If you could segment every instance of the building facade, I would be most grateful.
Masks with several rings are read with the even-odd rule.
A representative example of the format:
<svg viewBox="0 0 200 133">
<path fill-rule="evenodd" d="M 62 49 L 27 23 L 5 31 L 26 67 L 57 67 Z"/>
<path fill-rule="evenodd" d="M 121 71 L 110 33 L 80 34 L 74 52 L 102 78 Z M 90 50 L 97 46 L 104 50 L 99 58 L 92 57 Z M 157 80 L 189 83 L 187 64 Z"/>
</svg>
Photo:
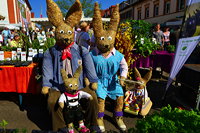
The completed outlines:
<svg viewBox="0 0 200 133">
<path fill-rule="evenodd" d="M 32 9 L 30 4 L 28 0 L 1 0 L 0 5 L 0 15 L 1 15 L 6 18 L 4 20 L 0 20 L 0 26 L 10 25 L 18 27 L 29 27 L 29 26 L 31 23 L 31 11 Z"/>
<path fill-rule="evenodd" d="M 151 23 L 161 23 L 177 22 L 177 24 L 181 24 L 181 18 L 182 18 L 184 14 L 184 10 L 186 7 L 186 0 L 127 0 L 127 1 L 120 3 L 120 11 L 121 21 L 128 19 L 141 20 L 145 20 Z"/>
<path fill-rule="evenodd" d="M 104 10 L 101 10 L 101 16 L 104 18 L 110 18 L 113 11 L 116 6 L 114 5 L 113 5 L 108 8 Z"/>
</svg>

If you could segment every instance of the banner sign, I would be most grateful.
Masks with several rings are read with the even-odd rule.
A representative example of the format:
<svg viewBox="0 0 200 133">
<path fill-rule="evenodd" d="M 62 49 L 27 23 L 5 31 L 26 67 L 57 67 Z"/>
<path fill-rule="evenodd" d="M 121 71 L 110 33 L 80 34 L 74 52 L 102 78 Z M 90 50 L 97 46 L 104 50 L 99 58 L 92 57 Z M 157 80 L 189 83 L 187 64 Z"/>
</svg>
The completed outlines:
<svg viewBox="0 0 200 133">
<path fill-rule="evenodd" d="M 189 57 L 197 45 L 200 41 L 200 1 L 198 0 L 188 0 L 187 7 L 185 14 L 185 17 L 183 22 L 182 27 L 180 34 L 180 38 L 178 42 L 178 43 L 174 60 L 173 65 L 171 69 L 170 75 L 168 81 L 166 88 L 166 92 L 168 89 L 168 88 L 178 73 Z"/>
<path fill-rule="evenodd" d="M 17 52 L 16 51 L 12 51 L 12 60 L 16 60 L 17 58 Z"/>
<path fill-rule="evenodd" d="M 26 52 L 21 52 L 21 61 L 26 61 Z"/>
<path fill-rule="evenodd" d="M 26 18 L 26 11 L 25 6 L 25 2 L 21 0 L 18 0 L 18 6 L 20 11 L 23 18 Z"/>
</svg>

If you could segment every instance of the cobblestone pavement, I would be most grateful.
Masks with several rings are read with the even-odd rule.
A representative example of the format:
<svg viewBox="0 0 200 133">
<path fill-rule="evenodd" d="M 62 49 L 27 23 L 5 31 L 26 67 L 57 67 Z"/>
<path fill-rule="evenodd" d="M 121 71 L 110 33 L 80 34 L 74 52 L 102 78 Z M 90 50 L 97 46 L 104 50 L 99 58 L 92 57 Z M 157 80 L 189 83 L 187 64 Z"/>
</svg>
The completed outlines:
<svg viewBox="0 0 200 133">
<path fill-rule="evenodd" d="M 9 122 L 8 123 L 7 128 L 16 129 L 16 128 L 21 129 L 26 129 L 29 133 L 33 130 L 50 130 L 51 124 L 47 109 L 46 110 L 45 97 L 42 95 L 35 95 L 27 94 L 23 96 L 24 107 L 25 111 L 21 111 L 18 105 L 18 95 L 15 93 L 0 93 L 0 121 L 4 119 Z M 166 80 L 164 79 L 159 80 L 157 79 L 152 79 L 148 84 L 148 93 L 153 103 L 153 107 L 149 113 L 150 114 L 155 111 L 159 111 L 162 105 L 162 101 L 161 99 L 165 89 L 166 84 Z M 108 131 L 113 130 L 111 131 L 120 132 L 117 128 L 115 124 L 112 119 L 112 108 L 109 107 L 113 107 L 112 101 L 107 100 L 106 105 L 106 110 L 104 120 L 105 118 L 105 126 Z M 143 118 L 140 116 L 135 116 L 128 114 L 124 113 L 124 121 L 127 126 L 127 128 L 133 128 L 135 125 L 137 120 Z M 171 100 L 169 100 L 164 103 L 173 103 L 174 105 L 173 99 L 169 98 L 167 98 Z M 172 92 L 169 96 L 174 94 Z"/>
</svg>

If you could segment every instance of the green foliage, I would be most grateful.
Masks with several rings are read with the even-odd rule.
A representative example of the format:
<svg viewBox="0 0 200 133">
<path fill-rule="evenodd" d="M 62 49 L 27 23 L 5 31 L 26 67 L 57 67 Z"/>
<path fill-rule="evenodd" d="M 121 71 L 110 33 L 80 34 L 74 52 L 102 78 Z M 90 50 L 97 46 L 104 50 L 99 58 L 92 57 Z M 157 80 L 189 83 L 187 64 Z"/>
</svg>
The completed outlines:
<svg viewBox="0 0 200 133">
<path fill-rule="evenodd" d="M 2 127 L 5 131 L 7 124 L 8 126 L 8 122 L 7 121 L 3 119 L 0 123 L 0 127 Z"/>
<path fill-rule="evenodd" d="M 156 112 L 150 116 L 148 116 L 144 119 L 140 120 L 137 121 L 136 128 L 135 132 L 140 133 L 155 133 L 159 132 L 166 133 L 175 133 L 179 132 L 184 133 L 195 133 L 200 132 L 200 117 L 199 112 L 193 111 L 183 110 L 176 108 L 174 109 L 173 110 L 169 104 L 168 107 L 163 107 L 160 113 Z"/>
<path fill-rule="evenodd" d="M 8 124 L 8 122 L 7 121 L 3 119 L 0 123 L 0 127 L 4 128 L 3 129 L 3 133 L 11 132 L 12 133 L 27 133 L 28 132 L 27 129 L 23 128 L 24 129 L 6 129 L 6 127 Z"/>
<path fill-rule="evenodd" d="M 47 39 L 43 48 L 44 52 L 45 51 L 49 48 L 55 45 L 56 41 L 54 38 L 47 38 Z"/>
<path fill-rule="evenodd" d="M 135 44 L 136 52 L 137 53 L 145 57 L 150 55 L 155 49 L 156 51 L 159 46 L 156 42 L 152 40 L 152 24 L 149 23 L 143 20 L 127 20 L 131 25 L 132 29 L 131 31 L 133 36 L 132 37 L 133 43 Z"/>
<path fill-rule="evenodd" d="M 27 129 L 23 128 L 22 130 L 21 128 L 21 132 L 23 133 L 27 133 L 28 132 Z"/>
<path fill-rule="evenodd" d="M 30 39 L 29 36 L 25 35 L 24 33 L 20 32 L 20 38 L 22 39 L 23 45 L 23 47 L 27 52 L 29 47 L 30 48 L 31 47 L 31 43 L 29 39 Z"/>
<path fill-rule="evenodd" d="M 130 22 L 131 26 L 133 30 L 132 29 L 132 34 L 135 36 L 137 36 L 137 38 L 142 38 L 146 37 L 147 38 L 151 38 L 152 36 L 152 24 L 146 21 L 142 20 L 128 20 L 126 21 Z"/>
<path fill-rule="evenodd" d="M 40 48 L 40 44 L 38 39 L 36 39 L 32 41 L 32 48 L 35 49 L 39 49 Z"/>
<path fill-rule="evenodd" d="M 47 39 L 44 45 L 42 46 L 41 47 L 38 39 L 33 40 L 32 43 L 32 48 L 35 49 L 43 49 L 45 53 L 45 51 L 49 48 L 52 47 L 55 43 L 55 39 L 53 38 L 47 38 Z"/>
<path fill-rule="evenodd" d="M 93 13 L 94 6 L 95 0 L 80 0 L 80 1 L 82 5 L 82 9 L 84 13 L 84 16 L 87 17 L 92 17 Z M 76 0 L 57 0 L 55 1 L 60 8 L 64 16 L 65 16 L 68 11 L 75 1 Z"/>
<path fill-rule="evenodd" d="M 5 46 L 1 46 L 0 49 L 2 51 L 13 51 L 17 49 L 16 47 Z"/>
<path fill-rule="evenodd" d="M 175 46 L 173 45 L 168 45 L 166 48 L 167 51 L 171 53 L 175 52 Z"/>
<path fill-rule="evenodd" d="M 136 49 L 136 53 L 137 53 L 143 56 L 144 57 L 151 55 L 151 54 L 153 51 L 158 49 L 159 45 L 152 40 L 152 38 L 148 38 L 144 37 L 145 38 L 141 38 L 141 39 L 136 41 L 135 47 Z"/>
</svg>

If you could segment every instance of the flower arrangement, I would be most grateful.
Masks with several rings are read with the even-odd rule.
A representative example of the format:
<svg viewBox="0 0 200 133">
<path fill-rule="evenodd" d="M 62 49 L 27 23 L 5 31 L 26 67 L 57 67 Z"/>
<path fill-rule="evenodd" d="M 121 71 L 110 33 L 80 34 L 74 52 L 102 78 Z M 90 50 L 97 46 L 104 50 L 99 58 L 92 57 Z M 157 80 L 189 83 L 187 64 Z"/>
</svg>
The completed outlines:
<svg viewBox="0 0 200 133">
<path fill-rule="evenodd" d="M 151 32 L 152 25 L 149 23 L 145 21 L 141 20 L 128 20 L 120 24 L 116 38 L 115 48 L 124 54 L 126 60 L 129 67 L 130 68 L 134 61 L 138 58 L 134 56 L 134 52 L 139 55 L 144 57 L 149 56 L 152 52 L 158 48 L 158 46 L 156 42 L 152 39 L 152 30 Z M 131 69 L 130 69 L 128 77 L 131 79 L 132 71 Z"/>
<path fill-rule="evenodd" d="M 125 55 L 124 56 L 126 60 L 129 67 L 131 66 L 131 64 L 136 60 L 133 57 L 133 51 L 132 53 L 135 43 L 134 45 L 134 41 L 132 39 L 133 37 L 131 24 L 128 20 L 127 22 L 123 23 L 119 26 L 118 32 L 116 36 L 116 39 L 115 48 L 121 52 L 121 53 Z M 133 73 L 130 69 L 128 76 L 130 79 L 131 77 L 129 76 Z"/>
</svg>

